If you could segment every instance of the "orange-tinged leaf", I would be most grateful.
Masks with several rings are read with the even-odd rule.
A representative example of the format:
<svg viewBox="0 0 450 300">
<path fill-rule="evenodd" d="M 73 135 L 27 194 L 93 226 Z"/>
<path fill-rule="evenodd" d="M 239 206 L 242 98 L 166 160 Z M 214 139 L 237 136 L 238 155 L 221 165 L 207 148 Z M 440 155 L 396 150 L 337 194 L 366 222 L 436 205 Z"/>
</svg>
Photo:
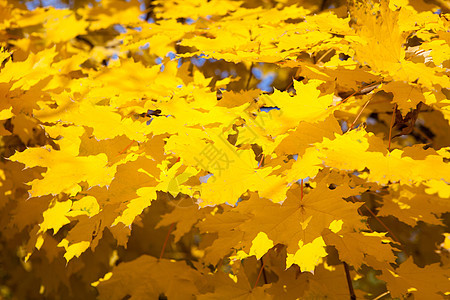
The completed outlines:
<svg viewBox="0 0 450 300">
<path fill-rule="evenodd" d="M 112 276 L 99 282 L 97 286 L 99 293 L 99 299 L 120 300 L 128 294 L 137 299 L 152 298 L 157 298 L 162 294 L 171 299 L 189 299 L 198 294 L 205 284 L 205 278 L 202 278 L 199 273 L 182 261 L 160 260 L 147 255 L 143 255 L 132 261 L 126 262 L 120 264 L 112 270 Z"/>
<path fill-rule="evenodd" d="M 269 285 L 261 287 L 254 287 L 253 284 L 245 273 L 241 264 L 241 269 L 235 277 L 231 274 L 228 275 L 220 271 L 215 274 L 213 280 L 215 288 L 213 292 L 198 296 L 198 299 L 204 299 L 202 300 L 211 299 L 229 299 L 246 300 L 273 299 L 270 295 L 265 292 L 266 287 L 267 288 L 271 286 Z"/>
<path fill-rule="evenodd" d="M 363 264 L 371 265 L 365 261 L 365 257 L 369 255 L 381 262 L 395 263 L 395 256 L 390 245 L 382 242 L 385 240 L 389 241 L 384 236 L 384 234 L 371 235 L 363 233 L 356 233 L 350 232 L 340 235 L 327 230 L 325 230 L 323 237 L 327 245 L 334 245 L 338 251 L 340 259 L 357 268 L 359 268 Z"/>
<path fill-rule="evenodd" d="M 383 272 L 383 274 L 379 277 L 386 282 L 389 290 L 394 297 L 400 297 L 410 292 L 414 293 L 414 297 L 430 299 L 442 299 L 442 294 L 450 291 L 449 284 L 448 272 L 439 267 L 438 263 L 426 266 L 422 268 L 415 265 L 412 258 L 408 258 L 400 267 L 393 272 L 389 270 Z"/>
</svg>

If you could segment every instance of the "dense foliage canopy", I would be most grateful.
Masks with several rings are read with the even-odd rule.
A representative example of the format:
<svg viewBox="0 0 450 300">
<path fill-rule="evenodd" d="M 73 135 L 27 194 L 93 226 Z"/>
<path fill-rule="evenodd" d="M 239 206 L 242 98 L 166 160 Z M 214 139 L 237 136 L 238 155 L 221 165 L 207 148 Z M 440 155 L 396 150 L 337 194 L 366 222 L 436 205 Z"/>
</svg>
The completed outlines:
<svg viewBox="0 0 450 300">
<path fill-rule="evenodd" d="M 397 0 L 363 1 L 313 0 L 200 0 L 122 1 L 114 0 L 28 1 L 0 0 L 0 299 L 259 299 L 443 299 L 450 294 L 450 164 L 450 15 L 447 1 Z"/>
</svg>

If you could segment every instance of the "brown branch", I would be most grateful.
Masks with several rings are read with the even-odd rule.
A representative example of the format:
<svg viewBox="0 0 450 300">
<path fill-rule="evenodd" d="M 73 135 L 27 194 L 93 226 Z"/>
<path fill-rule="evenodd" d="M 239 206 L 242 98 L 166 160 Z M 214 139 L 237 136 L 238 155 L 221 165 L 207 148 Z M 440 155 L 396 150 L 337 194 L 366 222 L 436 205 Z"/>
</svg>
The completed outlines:
<svg viewBox="0 0 450 300">
<path fill-rule="evenodd" d="M 356 296 L 354 290 L 351 277 L 350 274 L 349 268 L 346 262 L 343 262 L 346 275 L 347 282 L 349 290 L 350 298 L 352 300 L 356 300 Z"/>
<path fill-rule="evenodd" d="M 248 90 L 251 80 L 253 76 L 253 71 L 252 73 L 254 64 L 252 61 L 250 68 L 249 72 L 250 70 L 250 72 L 246 86 L 246 90 Z"/>
<path fill-rule="evenodd" d="M 320 10 L 318 11 L 322 11 L 325 10 L 327 2 L 327 0 L 322 0 L 321 7 L 320 5 Z"/>
<path fill-rule="evenodd" d="M 389 137 L 388 152 L 390 152 L 391 145 L 392 131 L 393 127 L 396 114 L 397 106 L 397 104 L 395 104 L 391 120 L 389 131 Z"/>
</svg>

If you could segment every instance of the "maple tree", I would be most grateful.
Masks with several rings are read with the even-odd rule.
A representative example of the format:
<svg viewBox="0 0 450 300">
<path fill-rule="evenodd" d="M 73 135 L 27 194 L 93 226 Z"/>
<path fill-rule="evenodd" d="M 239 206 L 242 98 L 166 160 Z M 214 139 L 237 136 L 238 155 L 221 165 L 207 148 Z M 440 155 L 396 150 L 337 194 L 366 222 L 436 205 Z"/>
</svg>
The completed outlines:
<svg viewBox="0 0 450 300">
<path fill-rule="evenodd" d="M 292 299 L 443 299 L 450 294 L 449 274 L 450 266 L 450 78 L 450 6 L 443 1 L 401 0 L 359 1 L 262 1 L 176 0 L 156 1 L 53 1 L 53 6 L 41 7 L 33 1 L 0 0 L 0 131 L 1 135 L 0 202 L 0 299 Z"/>
</svg>

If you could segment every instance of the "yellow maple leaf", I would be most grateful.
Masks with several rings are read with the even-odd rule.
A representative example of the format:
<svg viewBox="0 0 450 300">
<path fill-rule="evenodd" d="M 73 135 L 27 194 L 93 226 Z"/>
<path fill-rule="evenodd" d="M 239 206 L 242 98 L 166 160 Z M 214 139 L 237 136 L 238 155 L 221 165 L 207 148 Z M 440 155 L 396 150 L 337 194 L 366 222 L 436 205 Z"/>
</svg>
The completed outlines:
<svg viewBox="0 0 450 300">
<path fill-rule="evenodd" d="M 72 205 L 72 201 L 68 200 L 67 201 L 61 202 L 56 201 L 52 207 L 48 209 L 43 213 L 44 221 L 40 225 L 40 232 L 44 232 L 52 228 L 54 235 L 58 232 L 61 227 L 69 223 L 70 221 L 66 216 L 66 214 L 70 209 Z"/>
<path fill-rule="evenodd" d="M 22 152 L 18 152 L 9 158 L 10 160 L 24 163 L 27 168 L 41 166 L 47 168 L 43 179 L 35 179 L 29 183 L 31 187 L 30 195 L 35 197 L 50 194 L 58 194 L 62 192 L 66 192 L 70 195 L 74 195 L 82 189 L 78 184 L 83 181 L 87 181 L 92 186 L 98 185 L 102 186 L 109 185 L 113 178 L 115 172 L 115 168 L 107 167 L 107 158 L 105 154 L 92 155 L 84 157 L 76 156 L 68 152 L 54 150 L 43 148 L 29 148 Z"/>
<path fill-rule="evenodd" d="M 90 245 L 90 241 L 83 241 L 72 244 L 69 245 L 69 241 L 67 239 L 63 239 L 58 245 L 58 247 L 64 247 L 66 251 L 64 255 L 64 259 L 65 258 L 67 263 L 74 257 L 78 257 L 87 250 Z"/>
<path fill-rule="evenodd" d="M 318 122 L 326 119 L 333 111 L 330 106 L 333 102 L 333 98 L 332 94 L 326 94 L 321 96 L 321 91 L 317 88 L 325 81 L 317 80 L 311 80 L 306 84 L 298 81 L 294 81 L 294 87 L 296 91 L 296 95 L 292 96 L 285 92 L 281 92 L 277 90 L 271 95 L 265 95 L 261 98 L 266 102 L 268 106 L 275 106 L 280 108 L 279 113 L 273 115 L 273 117 L 263 119 L 263 115 L 259 115 L 256 119 L 257 122 L 264 125 L 268 134 L 275 136 L 287 132 L 287 130 L 294 128 L 301 122 Z"/>
<path fill-rule="evenodd" d="M 100 210 L 98 203 L 95 197 L 91 196 L 86 196 L 82 198 L 73 203 L 71 209 L 66 215 L 66 216 L 75 217 L 81 215 L 87 215 L 91 217 L 97 214 Z"/>
<path fill-rule="evenodd" d="M 299 249 L 293 254 L 287 254 L 286 263 L 286 268 L 289 268 L 293 263 L 299 266 L 301 271 L 314 272 L 316 266 L 322 263 L 322 259 L 329 254 L 325 250 L 325 243 L 322 237 L 318 237 L 311 242 L 304 245 L 302 241 L 299 242 Z"/>
<path fill-rule="evenodd" d="M 370 171 L 366 179 L 383 184 L 394 181 L 411 182 L 417 182 L 434 179 L 450 182 L 450 176 L 448 170 L 448 164 L 443 161 L 441 156 L 437 155 L 429 155 L 424 159 L 415 159 L 410 156 L 405 156 L 403 150 L 395 149 L 387 154 L 382 141 L 372 133 L 368 133 L 363 129 L 358 130 L 353 130 L 342 135 L 336 134 L 336 138 L 332 140 L 325 138 L 322 143 L 317 143 L 319 154 L 324 164 L 331 167 L 347 170 L 357 170 L 361 171 L 367 167 Z M 415 148 L 412 153 L 417 152 L 418 154 L 424 150 Z M 372 151 L 368 150 L 369 146 L 373 146 Z"/>
</svg>

